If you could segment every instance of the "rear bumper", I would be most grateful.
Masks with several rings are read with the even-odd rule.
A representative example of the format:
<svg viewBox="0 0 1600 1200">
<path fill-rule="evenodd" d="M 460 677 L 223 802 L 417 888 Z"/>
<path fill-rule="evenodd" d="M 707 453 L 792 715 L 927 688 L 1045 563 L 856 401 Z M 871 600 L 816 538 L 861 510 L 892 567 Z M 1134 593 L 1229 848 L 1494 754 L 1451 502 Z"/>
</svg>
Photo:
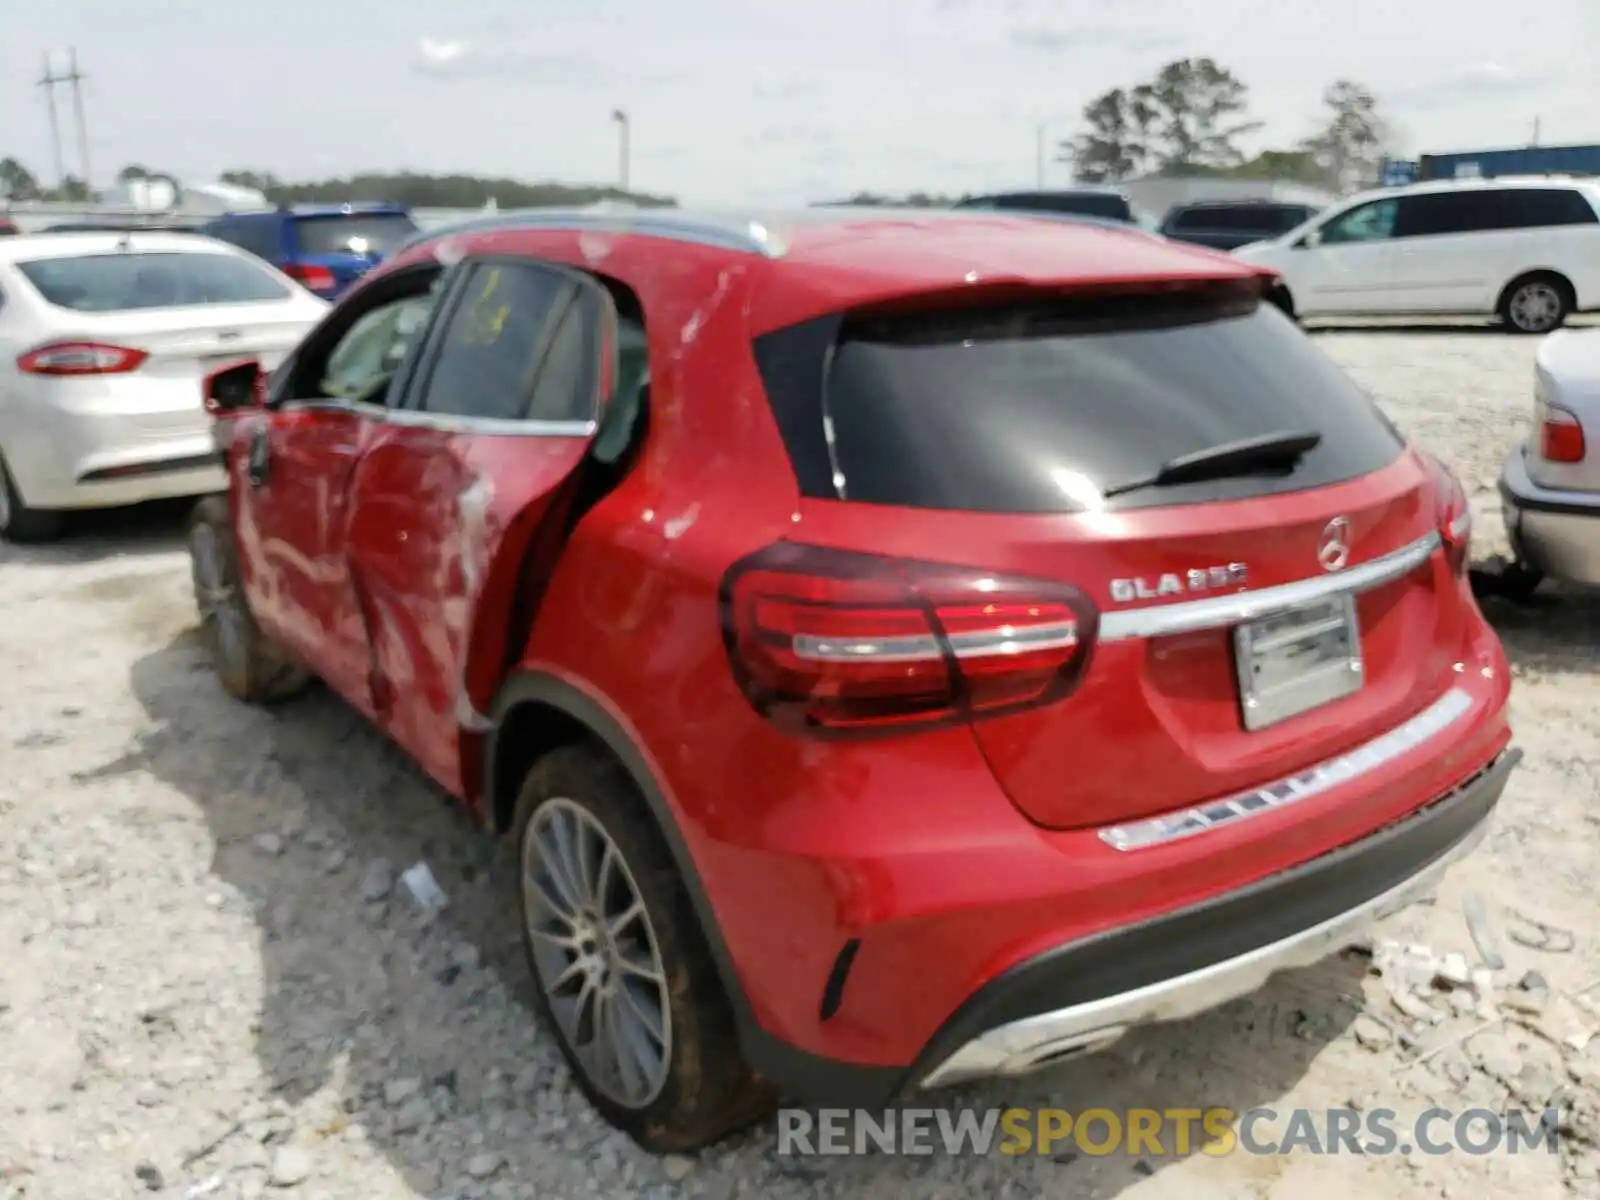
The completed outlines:
<svg viewBox="0 0 1600 1200">
<path fill-rule="evenodd" d="M 1560 491 L 1540 487 L 1528 476 L 1523 447 L 1519 446 L 1507 457 L 1498 485 L 1507 537 L 1517 558 L 1528 566 L 1552 577 L 1590 585 L 1600 585 L 1600 493 Z"/>
<path fill-rule="evenodd" d="M 1475 848 L 1522 752 L 1509 748 L 1480 771 L 1422 809 L 1363 839 L 1236 891 L 1147 921 L 1060 946 L 1020 963 L 985 984 L 948 1019 L 909 1068 L 855 1067 L 789 1052 L 769 1043 L 751 1047 L 755 1067 L 801 1101 L 879 1108 L 907 1092 L 978 1078 L 1014 1076 L 1110 1044 L 1134 1027 L 1184 1018 L 1255 990 L 1279 971 L 1319 961 L 1378 918 L 1400 910 L 1431 889 L 1448 866 Z"/>
<path fill-rule="evenodd" d="M 44 510 L 107 507 L 226 490 L 226 475 L 206 417 L 198 406 L 173 412 L 133 412 L 73 411 L 50 405 L 35 405 L 28 411 L 29 421 L 16 421 L 5 430 L 6 457 L 26 504 Z"/>
</svg>

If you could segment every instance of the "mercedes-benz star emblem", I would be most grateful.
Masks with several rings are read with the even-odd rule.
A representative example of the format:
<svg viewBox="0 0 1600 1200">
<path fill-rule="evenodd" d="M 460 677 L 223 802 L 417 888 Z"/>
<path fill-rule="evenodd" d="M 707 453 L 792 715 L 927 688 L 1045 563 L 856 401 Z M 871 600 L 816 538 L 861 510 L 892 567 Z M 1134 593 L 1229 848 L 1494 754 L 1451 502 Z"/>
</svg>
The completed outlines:
<svg viewBox="0 0 1600 1200">
<path fill-rule="evenodd" d="M 1348 563 L 1350 555 L 1350 528 L 1348 520 L 1341 516 L 1329 521 L 1322 532 L 1318 548 L 1318 559 L 1324 570 L 1332 572 L 1343 569 Z"/>
</svg>

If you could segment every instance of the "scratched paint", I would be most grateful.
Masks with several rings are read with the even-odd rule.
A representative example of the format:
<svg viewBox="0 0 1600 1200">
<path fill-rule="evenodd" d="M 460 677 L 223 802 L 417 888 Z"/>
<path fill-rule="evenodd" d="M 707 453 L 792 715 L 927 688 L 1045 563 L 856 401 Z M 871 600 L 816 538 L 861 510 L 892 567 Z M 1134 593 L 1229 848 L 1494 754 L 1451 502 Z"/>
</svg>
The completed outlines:
<svg viewBox="0 0 1600 1200">
<path fill-rule="evenodd" d="M 701 506 L 698 501 L 691 504 L 685 512 L 664 522 L 662 527 L 664 537 L 669 541 L 674 541 L 682 537 L 695 523 L 699 518 Z"/>
<path fill-rule="evenodd" d="M 478 475 L 457 497 L 461 536 L 461 565 L 467 612 L 475 605 L 492 543 L 491 515 L 495 489 L 488 475 Z M 488 718 L 476 710 L 471 701 L 467 677 L 469 664 L 466 654 L 461 654 L 457 670 L 454 716 L 459 727 L 476 732 L 486 731 L 492 724 Z M 467 644 L 467 629 L 460 630 L 463 647 Z"/>
</svg>

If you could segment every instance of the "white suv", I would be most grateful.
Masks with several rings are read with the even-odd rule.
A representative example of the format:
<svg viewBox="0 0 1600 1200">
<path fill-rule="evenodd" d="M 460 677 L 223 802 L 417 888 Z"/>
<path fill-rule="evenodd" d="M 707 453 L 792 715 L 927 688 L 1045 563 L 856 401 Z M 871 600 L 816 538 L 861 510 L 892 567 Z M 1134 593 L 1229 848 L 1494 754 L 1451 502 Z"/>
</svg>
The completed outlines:
<svg viewBox="0 0 1600 1200">
<path fill-rule="evenodd" d="M 1571 312 L 1600 308 L 1600 181 L 1562 178 L 1502 179 L 1430 182 L 1363 193 L 1325 211 L 1281 237 L 1238 248 L 1236 255 L 1275 270 L 1283 279 L 1277 302 L 1294 316 L 1451 314 L 1497 316 L 1518 333 L 1543 334 L 1560 326 Z"/>
</svg>

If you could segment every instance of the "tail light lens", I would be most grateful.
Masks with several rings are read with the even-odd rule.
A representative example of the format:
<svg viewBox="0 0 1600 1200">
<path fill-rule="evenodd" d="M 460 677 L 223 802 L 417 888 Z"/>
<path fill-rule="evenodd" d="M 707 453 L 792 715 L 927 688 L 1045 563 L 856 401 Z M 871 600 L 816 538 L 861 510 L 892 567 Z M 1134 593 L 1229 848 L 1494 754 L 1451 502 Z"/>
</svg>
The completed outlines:
<svg viewBox="0 0 1600 1200">
<path fill-rule="evenodd" d="M 1438 459 L 1430 456 L 1428 460 L 1435 481 L 1436 512 L 1441 540 L 1447 562 L 1456 576 L 1464 576 L 1469 561 L 1472 521 L 1470 506 L 1465 492 L 1454 473 Z"/>
<path fill-rule="evenodd" d="M 286 274 L 310 290 L 315 291 L 332 290 L 335 286 L 335 277 L 330 269 L 322 266 L 297 263 L 291 263 L 284 268 Z"/>
<path fill-rule="evenodd" d="M 136 370 L 149 357 L 145 351 L 96 342 L 75 341 L 54 343 L 38 347 L 17 358 L 18 369 L 27 374 L 47 376 L 80 376 L 122 374 Z"/>
<path fill-rule="evenodd" d="M 736 679 L 756 710 L 789 729 L 856 734 L 996 715 L 1057 701 L 1075 690 L 1088 665 L 1098 628 L 1098 613 L 1090 601 L 1074 588 L 1044 581 L 999 577 L 984 571 L 781 542 L 734 565 L 722 587 L 723 633 Z"/>
<path fill-rule="evenodd" d="M 1539 429 L 1539 457 L 1554 463 L 1580 463 L 1586 458 L 1586 442 L 1582 424 L 1574 414 L 1564 409 L 1546 404 L 1541 406 Z"/>
</svg>

